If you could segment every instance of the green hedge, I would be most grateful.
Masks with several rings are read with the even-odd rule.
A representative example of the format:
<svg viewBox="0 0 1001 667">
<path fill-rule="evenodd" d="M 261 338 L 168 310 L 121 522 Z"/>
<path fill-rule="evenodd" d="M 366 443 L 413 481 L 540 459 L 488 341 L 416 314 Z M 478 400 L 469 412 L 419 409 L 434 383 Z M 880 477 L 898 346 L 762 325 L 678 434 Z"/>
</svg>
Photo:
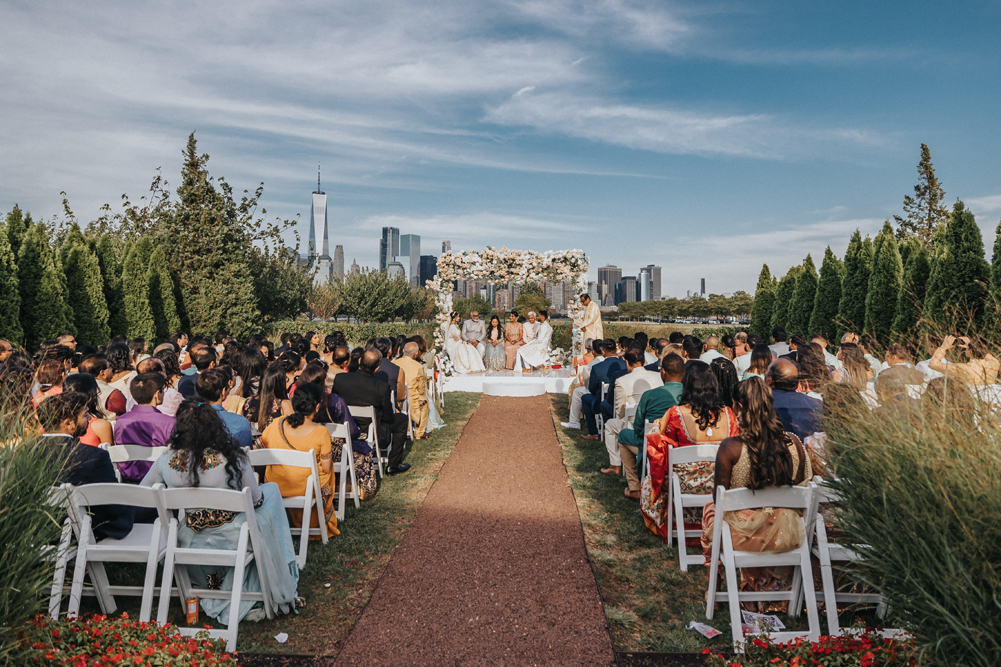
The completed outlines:
<svg viewBox="0 0 1001 667">
<path fill-rule="evenodd" d="M 270 340 L 277 341 L 282 333 L 287 332 L 303 334 L 309 331 L 317 331 L 322 337 L 337 331 L 343 332 L 351 345 L 362 345 L 371 338 L 385 336 L 394 337 L 398 335 L 412 336 L 416 334 L 422 335 L 430 348 L 434 346 L 434 328 L 438 325 L 434 322 L 394 323 L 368 323 L 364 324 L 344 322 L 309 322 L 298 320 L 294 321 L 279 321 L 266 324 L 262 332 L 266 334 Z"/>
<path fill-rule="evenodd" d="M 639 327 L 634 323 L 605 322 L 603 326 L 604 337 L 616 339 L 623 335 L 631 337 L 639 330 L 645 331 L 652 338 L 657 337 L 668 338 L 672 332 L 682 330 L 678 325 L 666 324 L 655 327 L 645 326 Z M 570 350 L 572 337 L 572 324 L 554 324 L 553 348 L 560 347 L 566 350 Z M 715 326 L 694 329 L 693 334 L 703 340 L 710 335 L 722 336 L 728 334 L 733 335 L 746 328 L 734 326 Z"/>
</svg>

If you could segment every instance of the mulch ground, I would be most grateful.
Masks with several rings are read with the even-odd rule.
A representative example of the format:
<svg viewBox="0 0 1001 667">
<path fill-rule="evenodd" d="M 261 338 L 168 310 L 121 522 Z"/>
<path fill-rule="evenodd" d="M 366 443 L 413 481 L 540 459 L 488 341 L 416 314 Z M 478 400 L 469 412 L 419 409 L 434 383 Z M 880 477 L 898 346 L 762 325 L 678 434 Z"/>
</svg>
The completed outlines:
<svg viewBox="0 0 1001 667">
<path fill-rule="evenodd" d="M 382 576 L 372 598 L 336 660 L 336 665 L 614 665 L 615 660 L 598 589 L 588 561 L 580 521 L 561 457 L 547 396 L 527 398 L 484 397 Z"/>
</svg>

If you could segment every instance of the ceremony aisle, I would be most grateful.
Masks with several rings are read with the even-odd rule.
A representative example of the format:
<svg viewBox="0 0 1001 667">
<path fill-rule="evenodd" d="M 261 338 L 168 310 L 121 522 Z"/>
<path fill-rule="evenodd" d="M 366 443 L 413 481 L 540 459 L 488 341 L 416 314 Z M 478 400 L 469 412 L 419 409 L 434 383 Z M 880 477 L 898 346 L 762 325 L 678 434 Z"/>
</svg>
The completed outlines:
<svg viewBox="0 0 1001 667">
<path fill-rule="evenodd" d="M 547 396 L 527 398 L 484 397 L 379 581 L 369 603 L 336 661 L 337 665 L 496 664 L 613 664 L 614 658 L 597 587 L 587 558 L 580 521 L 564 469 Z"/>
</svg>

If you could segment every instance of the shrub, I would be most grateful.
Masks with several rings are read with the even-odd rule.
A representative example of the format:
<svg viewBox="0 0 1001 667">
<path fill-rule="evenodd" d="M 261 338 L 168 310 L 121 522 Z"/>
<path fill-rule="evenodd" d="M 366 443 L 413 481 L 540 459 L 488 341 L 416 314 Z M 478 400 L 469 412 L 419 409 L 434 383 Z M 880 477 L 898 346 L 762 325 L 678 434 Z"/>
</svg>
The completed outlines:
<svg viewBox="0 0 1001 667">
<path fill-rule="evenodd" d="M 884 638 L 868 629 L 864 634 L 835 637 L 823 636 L 816 642 L 797 640 L 786 643 L 773 643 L 765 637 L 755 637 L 746 643 L 744 655 L 730 657 L 712 653 L 709 647 L 703 650 L 708 667 L 846 667 L 850 666 L 869 667 L 908 667 L 917 665 L 916 652 L 911 643 Z"/>
</svg>

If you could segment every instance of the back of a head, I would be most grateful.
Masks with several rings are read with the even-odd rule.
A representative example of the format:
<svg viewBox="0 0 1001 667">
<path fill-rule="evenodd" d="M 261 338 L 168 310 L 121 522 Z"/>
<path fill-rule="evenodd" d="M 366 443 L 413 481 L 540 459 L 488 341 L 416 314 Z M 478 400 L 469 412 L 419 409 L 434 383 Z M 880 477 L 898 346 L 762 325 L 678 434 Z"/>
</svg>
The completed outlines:
<svg viewBox="0 0 1001 667">
<path fill-rule="evenodd" d="M 733 335 L 727 334 L 721 337 L 720 340 L 723 347 L 727 349 L 731 349 L 735 347 L 736 343 L 736 340 Z"/>
<path fill-rule="evenodd" d="M 339 343 L 338 337 L 333 334 L 329 334 L 324 337 L 324 346 L 327 353 L 334 352 Z"/>
<path fill-rule="evenodd" d="M 229 379 L 225 373 L 218 369 L 208 369 L 198 375 L 196 382 L 196 391 L 199 396 L 211 402 L 218 402 L 227 388 L 229 383 Z"/>
<path fill-rule="evenodd" d="M 632 339 L 627 336 L 620 336 L 617 341 L 617 346 L 618 344 L 619 349 L 626 350 L 632 341 Z"/>
<path fill-rule="evenodd" d="M 141 353 L 145 351 L 146 346 L 146 342 L 145 338 L 141 337 L 137 337 L 132 339 L 128 342 L 128 345 L 133 354 L 133 358 L 137 357 Z"/>
<path fill-rule="evenodd" d="M 641 366 L 644 364 L 645 358 L 643 351 L 632 347 L 626 351 L 623 358 L 629 366 Z"/>
<path fill-rule="evenodd" d="M 805 380 L 813 391 L 820 392 L 830 379 L 830 371 L 827 365 L 822 348 L 818 344 L 810 342 L 805 344 L 797 350 L 797 364 L 800 379 Z"/>
<path fill-rule="evenodd" d="M 748 370 L 752 373 L 763 375 L 767 372 L 768 366 L 773 362 L 773 356 L 770 348 L 762 343 L 759 343 L 753 347 L 751 354 L 750 363 Z"/>
<path fill-rule="evenodd" d="M 639 331 L 634 334 L 633 339 L 636 341 L 641 342 L 644 348 L 649 344 L 649 338 L 648 334 L 643 331 Z"/>
<path fill-rule="evenodd" d="M 668 339 L 664 338 L 657 338 L 655 345 L 656 352 L 658 357 L 662 357 L 664 351 L 670 343 Z"/>
<path fill-rule="evenodd" d="M 784 328 L 779 326 L 773 328 L 772 333 L 772 337 L 775 341 L 777 343 L 785 342 L 787 338 L 787 334 Z"/>
<path fill-rule="evenodd" d="M 669 334 L 669 342 L 673 344 L 681 344 L 686 336 L 682 332 L 678 331 L 674 331 Z"/>
<path fill-rule="evenodd" d="M 602 347 L 604 356 L 614 355 L 617 350 L 617 344 L 615 340 L 610 338 L 603 339 L 603 345 Z"/>
<path fill-rule="evenodd" d="M 604 348 L 604 339 L 597 339 L 592 341 L 591 348 L 592 351 L 595 356 L 602 356 Z"/>
<path fill-rule="evenodd" d="M 719 346 L 719 340 L 715 335 L 710 335 L 704 340 L 704 345 L 707 350 L 717 350 Z"/>
<path fill-rule="evenodd" d="M 41 402 L 36 412 L 37 419 L 46 432 L 54 431 L 65 421 L 76 420 L 79 414 L 88 408 L 89 398 L 86 394 L 69 391 L 50 397 Z"/>
<path fill-rule="evenodd" d="M 164 363 L 161 359 L 154 357 L 148 357 L 137 364 L 136 368 L 137 374 L 154 373 L 166 373 L 166 368 Z"/>
<path fill-rule="evenodd" d="M 131 351 L 127 344 L 116 342 L 108 346 L 105 355 L 111 367 L 116 373 L 121 372 L 133 370 L 133 363 Z"/>
<path fill-rule="evenodd" d="M 746 343 L 749 348 L 752 349 L 756 346 L 763 343 L 763 338 L 759 335 L 755 333 L 747 334 Z"/>
<path fill-rule="evenodd" d="M 795 363 L 788 359 L 780 358 L 772 362 L 767 370 L 766 377 L 773 390 L 778 390 L 791 392 L 795 392 L 799 383 L 799 376 L 798 369 Z"/>
<path fill-rule="evenodd" d="M 810 338 L 810 342 L 818 345 L 822 350 L 826 350 L 829 342 L 826 336 L 821 332 L 814 332 Z"/>
<path fill-rule="evenodd" d="M 41 355 L 41 359 L 46 360 L 50 359 L 64 362 L 72 359 L 74 355 L 73 350 L 67 346 L 59 344 L 47 347 Z"/>
<path fill-rule="evenodd" d="M 98 415 L 100 411 L 99 404 L 99 389 L 95 378 L 89 374 L 83 373 L 78 373 L 68 376 L 63 385 L 63 392 L 76 392 L 89 396 L 88 408 L 93 414 Z"/>
<path fill-rule="evenodd" d="M 201 461 L 206 450 L 216 451 L 226 459 L 225 469 L 227 476 L 227 484 L 230 489 L 239 490 L 243 464 L 247 459 L 246 453 L 229 431 L 212 405 L 198 398 L 191 398 L 182 402 L 176 412 L 175 426 L 170 437 L 169 446 L 172 450 L 186 452 L 192 461 Z M 190 486 L 199 486 L 199 465 L 188 465 Z"/>
<path fill-rule="evenodd" d="M 718 381 L 707 363 L 696 360 L 686 363 L 682 381 L 683 389 L 678 404 L 689 405 L 701 428 L 704 429 L 716 423 L 723 406 L 720 394 Z"/>
<path fill-rule="evenodd" d="M 360 370 L 373 376 L 378 369 L 382 359 L 382 355 L 378 349 L 373 349 L 365 352 L 362 356 L 359 364 Z"/>
<path fill-rule="evenodd" d="M 776 486 L 788 486 L 793 483 L 795 473 L 783 426 L 774 409 L 772 395 L 764 381 L 755 376 L 740 383 L 734 393 L 734 401 L 738 408 L 741 443 L 746 446 L 749 458 L 749 488 L 756 490 Z"/>
<path fill-rule="evenodd" d="M 192 355 L 192 361 L 194 365 L 199 372 L 203 372 L 209 369 L 216 360 L 217 353 L 213 347 L 203 347 L 196 350 Z"/>
<path fill-rule="evenodd" d="M 807 341 L 802 337 L 798 335 L 793 335 L 789 341 L 790 346 L 795 345 L 797 349 L 805 345 L 806 345 Z"/>
<path fill-rule="evenodd" d="M 716 357 L 710 364 L 710 369 L 716 377 L 719 387 L 720 397 L 723 404 L 732 407 L 732 397 L 733 391 L 739 380 L 735 367 L 731 361 L 724 357 Z"/>
<path fill-rule="evenodd" d="M 689 335 L 684 337 L 682 345 L 685 353 L 689 360 L 698 360 L 702 352 L 702 341 L 693 335 Z"/>
<path fill-rule="evenodd" d="M 356 347 L 351 350 L 350 360 L 347 369 L 350 372 L 356 372 L 359 370 L 362 357 L 366 350 L 362 347 Z"/>
<path fill-rule="evenodd" d="M 61 385 L 65 377 L 65 367 L 62 361 L 52 359 L 48 359 L 41 362 L 36 373 L 36 378 L 41 386 L 46 389 L 53 386 Z"/>
<path fill-rule="evenodd" d="M 85 358 L 78 364 L 78 371 L 96 376 L 110 367 L 106 358 L 102 355 L 94 355 Z"/>
<path fill-rule="evenodd" d="M 154 400 L 156 393 L 162 390 L 165 385 L 165 379 L 158 373 L 141 373 L 132 379 L 129 386 L 130 392 L 137 404 L 142 405 L 150 405 Z"/>
<path fill-rule="evenodd" d="M 392 349 L 392 342 L 390 338 L 386 337 L 380 337 L 375 340 L 375 348 L 379 351 L 383 358 L 388 358 Z"/>
<path fill-rule="evenodd" d="M 325 401 L 326 397 L 322 387 L 310 382 L 298 383 L 294 393 L 291 398 L 292 407 L 295 413 L 287 418 L 288 424 L 295 428 L 300 426 L 305 422 L 305 417 L 313 415 L 321 403 Z"/>
<path fill-rule="evenodd" d="M 302 360 L 299 354 L 292 350 L 287 350 L 279 356 L 277 361 L 285 370 L 286 373 L 293 373 L 299 370 L 302 364 Z"/>
<path fill-rule="evenodd" d="M 308 363 L 298 377 L 296 384 L 296 393 L 298 393 L 300 387 L 304 384 L 315 384 L 323 389 L 325 385 L 327 373 L 327 368 L 325 363 L 318 361 Z"/>
<path fill-rule="evenodd" d="M 902 342 L 895 342 L 888 347 L 886 353 L 887 359 L 891 356 L 895 357 L 900 360 L 907 363 L 913 363 L 914 354 L 913 353 L 913 349 L 909 344 Z"/>
<path fill-rule="evenodd" d="M 349 348 L 345 346 L 339 345 L 333 349 L 333 353 L 332 360 L 335 365 L 342 367 L 351 360 L 351 352 Z"/>
<path fill-rule="evenodd" d="M 403 348 L 403 352 L 404 356 L 415 360 L 419 353 L 419 346 L 415 341 L 411 341 L 404 344 Z"/>
<path fill-rule="evenodd" d="M 671 352 L 667 354 L 663 359 L 661 363 L 662 368 L 669 381 L 681 382 L 685 371 L 685 363 L 683 358 L 679 354 Z"/>
</svg>

